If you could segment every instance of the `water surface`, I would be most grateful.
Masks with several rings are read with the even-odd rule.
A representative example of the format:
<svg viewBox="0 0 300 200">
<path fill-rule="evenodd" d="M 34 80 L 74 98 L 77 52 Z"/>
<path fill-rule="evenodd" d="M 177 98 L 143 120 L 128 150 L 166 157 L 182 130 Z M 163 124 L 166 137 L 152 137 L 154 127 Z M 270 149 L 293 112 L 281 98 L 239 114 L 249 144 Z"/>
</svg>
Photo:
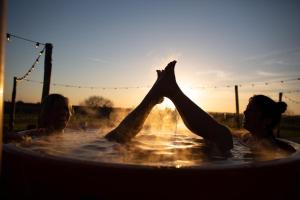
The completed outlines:
<svg viewBox="0 0 300 200">
<path fill-rule="evenodd" d="M 44 155 L 48 155 L 72 158 L 84 160 L 113 163 L 132 164 L 156 166 L 168 166 L 177 167 L 207 165 L 222 165 L 248 163 L 259 161 L 278 159 L 285 157 L 287 155 L 279 152 L 270 152 L 257 154 L 257 152 L 253 152 L 248 146 L 243 144 L 240 139 L 234 138 L 234 147 L 229 154 L 223 155 L 216 151 L 205 143 L 201 137 L 187 132 L 179 132 L 175 133 L 168 131 L 143 131 L 130 142 L 126 144 L 121 144 L 113 142 L 107 141 L 104 137 L 107 132 L 106 130 L 89 130 L 81 131 L 69 129 L 62 134 L 57 134 L 29 139 L 24 142 L 15 145 L 24 148 L 28 150 L 38 152 Z"/>
</svg>

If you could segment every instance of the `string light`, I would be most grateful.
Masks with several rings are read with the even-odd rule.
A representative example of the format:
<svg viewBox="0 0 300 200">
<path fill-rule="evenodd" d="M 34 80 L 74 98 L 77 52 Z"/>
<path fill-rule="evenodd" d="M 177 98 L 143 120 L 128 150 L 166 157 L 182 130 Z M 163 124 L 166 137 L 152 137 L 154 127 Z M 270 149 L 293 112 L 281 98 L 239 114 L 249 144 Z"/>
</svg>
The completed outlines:
<svg viewBox="0 0 300 200">
<path fill-rule="evenodd" d="M 11 41 L 11 38 L 9 33 L 6 34 L 7 40 L 7 41 Z"/>
<path fill-rule="evenodd" d="M 92 89 L 110 90 L 120 90 L 137 89 L 150 88 L 152 87 L 148 85 L 144 86 L 136 86 L 128 87 L 130 86 L 118 87 L 107 87 L 91 86 L 87 86 L 73 85 L 65 84 L 55 83 L 51 85 L 72 88 L 84 88 L 94 90 Z M 238 85 L 240 87 L 245 87 L 247 84 L 244 83 L 243 85 L 239 84 L 231 85 L 218 86 L 204 87 L 205 86 L 189 87 L 192 89 L 207 89 L 211 88 L 213 89 L 226 88 L 230 88 L 236 86 L 234 85 Z M 300 91 L 300 90 L 285 90 L 284 93 L 299 93 Z M 298 80 L 298 78 L 296 79 L 291 79 L 282 81 L 286 84 L 288 83 L 286 82 Z M 250 86 L 254 87 L 255 86 L 260 84 L 258 84 L 250 83 Z M 44 83 L 42 82 L 32 80 L 28 80 L 28 81 L 33 82 Z M 277 83 L 283 82 L 281 81 L 277 81 Z M 270 82 L 268 82 L 268 85 L 270 85 Z M 31 68 L 34 69 L 34 68 L 35 67 Z M 271 82 L 274 83 L 276 82 Z"/>
<path fill-rule="evenodd" d="M 12 37 L 22 40 L 32 43 L 34 43 L 36 48 L 37 48 L 41 45 L 45 45 L 45 44 L 40 42 L 29 39 L 22 37 L 9 33 L 7 33 L 6 36 L 8 41 L 11 41 L 11 37 Z"/>
<path fill-rule="evenodd" d="M 289 91 L 285 91 L 285 93 L 299 93 L 300 91 L 300 90 L 287 90 Z"/>
<path fill-rule="evenodd" d="M 285 95 L 284 94 L 285 99 L 286 99 L 291 102 L 296 104 L 300 104 L 300 101 L 295 100 Z"/>
<path fill-rule="evenodd" d="M 226 88 L 235 87 L 233 86 L 238 85 L 240 87 L 244 87 L 249 86 L 254 87 L 259 85 L 263 85 L 268 86 L 271 84 L 280 83 L 284 83 L 296 81 L 300 80 L 300 78 L 293 78 L 295 79 L 291 79 L 276 81 L 260 82 L 247 83 L 239 84 L 230 85 L 216 86 L 199 86 L 191 87 L 191 89 L 209 89 L 214 88 L 212 89 L 221 88 Z"/>
<path fill-rule="evenodd" d="M 149 86 L 145 86 L 131 87 L 106 87 L 90 86 L 86 86 L 74 85 L 66 84 L 56 83 L 51 84 L 54 86 L 58 86 L 72 88 L 78 88 L 82 89 L 84 88 L 94 90 L 92 89 L 96 89 L 107 90 L 107 89 L 114 90 L 125 89 L 123 90 L 134 89 L 145 88 L 149 88 Z M 29 79 L 26 79 L 26 81 L 30 82 L 43 84 L 43 82 Z"/>
<path fill-rule="evenodd" d="M 27 78 L 31 72 L 35 69 L 35 65 L 39 63 L 39 59 L 41 55 L 41 52 L 45 51 L 44 50 L 44 48 L 39 54 L 37 58 L 33 64 L 25 74 L 26 75 L 24 75 L 21 77 L 17 78 L 18 81 L 25 80 L 29 81 L 27 79 Z"/>
</svg>

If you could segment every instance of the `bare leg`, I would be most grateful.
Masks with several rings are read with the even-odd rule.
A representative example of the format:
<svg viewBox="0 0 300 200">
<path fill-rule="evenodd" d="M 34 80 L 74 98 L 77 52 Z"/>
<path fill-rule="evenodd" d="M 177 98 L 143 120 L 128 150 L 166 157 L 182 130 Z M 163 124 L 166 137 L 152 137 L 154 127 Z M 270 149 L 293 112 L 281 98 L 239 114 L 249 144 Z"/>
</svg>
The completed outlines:
<svg viewBox="0 0 300 200">
<path fill-rule="evenodd" d="M 158 89 L 158 87 L 157 83 L 160 77 L 161 71 L 157 71 L 158 79 L 139 105 L 130 113 L 125 117 L 119 125 L 118 127 L 117 127 L 106 135 L 105 137 L 109 140 L 118 142 L 123 143 L 130 141 L 142 128 L 145 121 L 152 109 L 157 103 L 161 103 L 163 99 L 163 98 Z"/>
<path fill-rule="evenodd" d="M 225 151 L 230 150 L 233 146 L 231 132 L 224 126 L 220 124 L 193 102 L 184 94 L 177 84 L 174 72 L 176 61 L 173 61 L 168 65 L 162 73 L 161 78 L 159 81 L 161 88 L 162 93 L 172 101 L 176 107 L 183 121 L 188 128 L 194 133 L 216 144 L 220 150 Z"/>
</svg>

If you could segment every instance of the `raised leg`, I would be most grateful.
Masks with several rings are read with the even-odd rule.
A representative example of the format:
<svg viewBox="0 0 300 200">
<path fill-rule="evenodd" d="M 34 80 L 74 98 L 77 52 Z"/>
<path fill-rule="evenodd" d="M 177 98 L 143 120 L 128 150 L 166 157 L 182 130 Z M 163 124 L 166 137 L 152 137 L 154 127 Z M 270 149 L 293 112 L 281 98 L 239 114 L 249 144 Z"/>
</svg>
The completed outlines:
<svg viewBox="0 0 300 200">
<path fill-rule="evenodd" d="M 158 69 L 157 73 L 158 77 L 157 80 L 146 96 L 144 98 L 140 104 L 130 113 L 125 117 L 119 125 L 119 126 L 114 129 L 105 136 L 108 140 L 124 143 L 129 141 L 139 133 L 142 128 L 145 121 L 152 109 L 155 105 L 162 102 L 163 100 L 163 96 L 161 95 L 157 84 L 160 78 L 161 73 Z"/>
<path fill-rule="evenodd" d="M 177 109 L 183 121 L 189 130 L 198 135 L 216 144 L 220 150 L 225 151 L 229 150 L 233 147 L 232 136 L 230 130 L 226 127 L 220 124 L 198 106 L 185 95 L 179 87 L 176 81 L 174 70 L 176 62 L 175 60 L 168 65 L 162 73 L 161 78 L 159 82 L 161 88 L 161 92 L 173 102 Z"/>
</svg>

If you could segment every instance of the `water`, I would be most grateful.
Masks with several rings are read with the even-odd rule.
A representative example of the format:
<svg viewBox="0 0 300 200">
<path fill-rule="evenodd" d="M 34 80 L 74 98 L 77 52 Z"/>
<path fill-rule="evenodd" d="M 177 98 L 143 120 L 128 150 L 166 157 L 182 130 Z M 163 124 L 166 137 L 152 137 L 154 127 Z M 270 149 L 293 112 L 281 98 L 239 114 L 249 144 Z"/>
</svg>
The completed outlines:
<svg viewBox="0 0 300 200">
<path fill-rule="evenodd" d="M 234 147 L 229 154 L 223 155 L 208 146 L 199 136 L 185 132 L 178 132 L 175 134 L 169 131 L 158 131 L 152 132 L 149 130 L 140 132 L 129 144 L 120 144 L 113 142 L 107 141 L 104 137 L 108 130 L 90 130 L 82 131 L 68 130 L 62 134 L 56 134 L 32 139 L 30 138 L 24 142 L 16 144 L 19 148 L 24 148 L 31 151 L 38 152 L 44 155 L 48 155 L 72 158 L 84 160 L 112 163 L 120 163 L 144 165 L 157 166 L 183 167 L 187 166 L 212 165 L 221 165 L 247 163 L 259 161 L 270 160 L 282 158 L 287 156 L 287 154 L 280 152 L 255 153 L 238 139 L 234 137 Z"/>
</svg>

